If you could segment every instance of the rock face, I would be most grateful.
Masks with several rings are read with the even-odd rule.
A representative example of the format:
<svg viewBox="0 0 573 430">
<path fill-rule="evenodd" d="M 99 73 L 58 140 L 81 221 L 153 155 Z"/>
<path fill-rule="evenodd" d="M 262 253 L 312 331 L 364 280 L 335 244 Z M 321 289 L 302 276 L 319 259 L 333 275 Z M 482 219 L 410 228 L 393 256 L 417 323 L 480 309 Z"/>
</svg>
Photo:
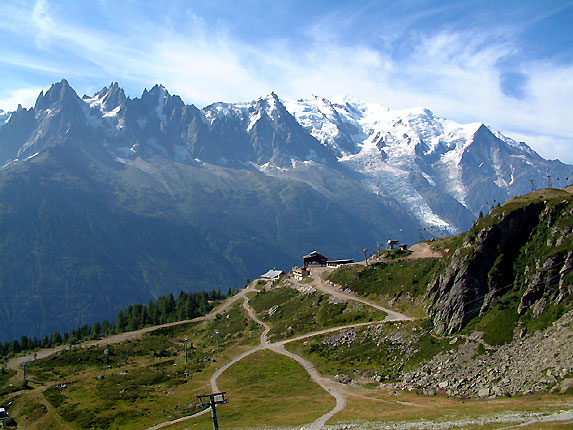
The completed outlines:
<svg viewBox="0 0 573 430">
<path fill-rule="evenodd" d="M 393 388 L 431 390 L 443 389 L 447 395 L 459 397 L 480 397 L 523 394 L 530 392 L 553 390 L 558 391 L 562 390 L 560 382 L 573 374 L 573 344 L 571 340 L 573 333 L 573 311 L 568 313 L 546 330 L 534 333 L 523 338 L 517 337 L 510 343 L 497 347 L 485 346 L 476 339 L 467 338 L 456 348 L 444 353 L 440 353 L 414 371 L 402 375 L 398 383 L 389 385 Z"/>
<path fill-rule="evenodd" d="M 547 303 L 562 303 L 571 293 L 571 270 L 573 263 L 573 246 L 571 241 L 573 209 L 572 195 L 565 191 L 547 191 L 545 197 L 542 190 L 520 200 L 515 199 L 492 211 L 487 217 L 478 220 L 465 236 L 461 245 L 452 256 L 446 269 L 429 286 L 427 296 L 432 302 L 430 313 L 433 318 L 435 331 L 440 334 L 458 332 L 473 318 L 482 315 L 489 310 L 497 298 L 513 290 L 520 298 L 518 314 L 523 316 L 531 307 L 535 317 L 542 313 Z"/>
</svg>

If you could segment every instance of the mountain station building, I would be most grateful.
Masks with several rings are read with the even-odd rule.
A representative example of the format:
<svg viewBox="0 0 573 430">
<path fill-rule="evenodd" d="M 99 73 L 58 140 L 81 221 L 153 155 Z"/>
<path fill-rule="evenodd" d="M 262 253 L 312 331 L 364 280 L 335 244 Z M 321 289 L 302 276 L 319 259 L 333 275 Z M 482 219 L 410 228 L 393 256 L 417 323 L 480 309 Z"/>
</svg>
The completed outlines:
<svg viewBox="0 0 573 430">
<path fill-rule="evenodd" d="M 277 270 L 273 269 L 266 272 L 265 274 L 261 275 L 261 278 L 267 280 L 277 280 L 282 275 L 284 275 L 284 272 L 281 270 Z"/>
<path fill-rule="evenodd" d="M 353 259 L 330 259 L 325 256 L 318 251 L 314 251 L 303 257 L 303 267 L 305 268 L 315 266 L 319 266 L 338 267 L 345 264 L 353 263 Z"/>
</svg>

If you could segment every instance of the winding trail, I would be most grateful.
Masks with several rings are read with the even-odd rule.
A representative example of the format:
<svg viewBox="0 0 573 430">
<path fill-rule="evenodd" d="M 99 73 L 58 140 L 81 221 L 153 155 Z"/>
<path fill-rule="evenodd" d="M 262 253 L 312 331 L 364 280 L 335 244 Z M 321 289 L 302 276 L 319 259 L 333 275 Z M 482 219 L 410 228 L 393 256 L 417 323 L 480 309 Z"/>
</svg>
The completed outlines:
<svg viewBox="0 0 573 430">
<path fill-rule="evenodd" d="M 229 368 L 246 357 L 256 352 L 267 349 L 290 358 L 300 364 L 307 372 L 313 381 L 320 386 L 335 399 L 336 403 L 333 409 L 321 416 L 308 427 L 313 430 L 320 430 L 326 423 L 332 417 L 346 406 L 346 397 L 343 390 L 333 381 L 320 375 L 312 363 L 308 360 L 285 349 L 285 344 L 341 330 L 379 324 L 392 321 L 413 321 L 411 317 L 376 304 L 366 299 L 348 294 L 324 282 L 321 276 L 327 268 L 314 268 L 311 285 L 318 291 L 344 300 L 358 302 L 386 313 L 384 321 L 378 321 L 348 324 L 304 334 L 288 339 L 270 343 L 267 337 L 271 327 L 259 318 L 254 310 L 249 304 L 247 293 L 259 291 L 255 288 L 258 280 L 253 281 L 247 287 L 225 302 L 211 314 L 196 320 L 213 320 L 217 314 L 225 311 L 232 307 L 239 299 L 243 299 L 243 306 L 250 319 L 263 327 L 263 331 L 260 337 L 260 344 L 240 354 L 215 371 L 210 379 L 210 383 L 212 392 L 220 392 L 217 382 L 218 378 Z M 206 409 L 198 413 L 171 421 L 161 423 L 146 430 L 155 430 L 191 419 L 206 413 L 210 410 Z M 302 286 L 306 284 L 298 283 Z"/>
<path fill-rule="evenodd" d="M 322 280 L 321 275 L 325 270 L 317 271 L 313 268 L 313 280 L 311 285 L 321 292 L 345 300 L 355 301 L 382 311 L 388 314 L 383 321 L 379 321 L 350 324 L 316 331 L 273 343 L 269 342 L 267 336 L 270 330 L 270 326 L 258 318 L 257 314 L 249 304 L 248 292 L 257 292 L 256 286 L 258 280 L 251 282 L 248 286 L 229 298 L 208 314 L 202 317 L 155 326 L 115 335 L 106 338 L 81 343 L 82 347 L 114 344 L 139 337 L 144 334 L 163 328 L 194 322 L 211 321 L 229 309 L 239 300 L 243 299 L 243 307 L 251 319 L 263 327 L 259 345 L 240 354 L 220 368 L 210 377 L 210 384 L 213 392 L 220 392 L 216 381 L 229 367 L 255 352 L 267 349 L 287 357 L 299 363 L 307 372 L 313 381 L 320 386 L 335 399 L 336 403 L 335 407 L 312 423 L 309 428 L 315 430 L 321 429 L 329 419 L 346 406 L 346 397 L 343 391 L 331 380 L 322 376 L 310 361 L 285 349 L 285 344 L 341 330 L 379 324 L 391 321 L 412 321 L 410 317 L 371 302 L 366 299 L 348 294 L 329 285 Z M 18 369 L 22 363 L 47 357 L 69 347 L 65 345 L 56 347 L 37 351 L 24 356 L 16 357 L 8 361 L 7 368 Z M 162 422 L 146 430 L 156 430 L 189 420 L 210 412 L 209 407 L 197 413 L 170 421 Z"/>
<path fill-rule="evenodd" d="M 86 347 L 116 344 L 121 342 L 139 337 L 144 334 L 164 328 L 195 322 L 214 320 L 218 314 L 222 314 L 232 307 L 237 301 L 245 297 L 248 292 L 258 291 L 255 289 L 256 282 L 252 282 L 247 288 L 241 290 L 231 297 L 227 299 L 209 313 L 203 316 L 188 320 L 179 321 L 155 326 L 147 327 L 130 332 L 126 332 L 100 339 L 91 341 L 85 341 L 78 344 L 78 346 Z M 23 356 L 14 357 L 7 362 L 6 366 L 10 369 L 18 369 L 22 363 L 48 357 L 60 351 L 67 349 L 69 345 L 61 345 L 56 347 L 39 350 Z"/>
<path fill-rule="evenodd" d="M 388 315 L 387 316 L 384 321 L 411 321 L 414 319 L 403 314 L 379 305 L 363 298 L 348 294 L 338 289 L 323 281 L 322 275 L 328 268 L 319 267 L 321 268 L 312 268 L 311 271 L 313 279 L 310 285 L 319 291 L 338 298 L 357 302 L 384 312 Z M 293 282 L 297 282 L 301 285 L 304 285 L 299 282 L 293 280 Z"/>
<path fill-rule="evenodd" d="M 320 386 L 336 400 L 336 405 L 332 410 L 317 419 L 311 426 L 312 429 L 319 429 L 335 414 L 343 409 L 346 405 L 346 399 L 343 393 L 330 383 L 331 381 L 322 377 L 310 361 L 298 355 L 286 350 L 284 345 L 290 342 L 314 336 L 332 331 L 338 331 L 345 327 L 340 327 L 307 334 L 294 338 L 274 343 L 269 343 L 267 337 L 268 333 L 271 329 L 269 325 L 259 319 L 254 310 L 249 304 L 249 299 L 245 295 L 243 303 L 243 307 L 247 312 L 249 317 L 264 328 L 260 338 L 260 345 L 245 352 L 236 357 L 215 372 L 211 377 L 210 381 L 212 392 L 220 392 L 219 388 L 217 384 L 218 377 L 226 370 L 234 364 L 253 353 L 264 349 L 268 349 L 274 352 L 285 356 L 299 363 L 307 372 L 313 381 Z"/>
<path fill-rule="evenodd" d="M 413 253 L 405 258 L 410 259 L 435 258 L 440 258 L 444 256 L 445 251 L 437 251 L 432 249 L 430 245 L 426 242 L 420 242 L 411 246 L 409 249 Z"/>
<path fill-rule="evenodd" d="M 161 423 L 147 429 L 148 430 L 155 430 L 173 425 L 190 419 L 195 418 L 210 412 L 210 408 L 206 408 L 206 409 L 192 415 L 183 417 L 178 419 Z"/>
<path fill-rule="evenodd" d="M 210 379 L 211 388 L 213 392 L 220 392 L 217 381 L 220 375 L 233 365 L 251 354 L 264 349 L 268 349 L 285 356 L 299 363 L 307 372 L 313 381 L 320 386 L 335 399 L 336 403 L 334 408 L 317 419 L 309 428 L 314 429 L 321 429 L 330 418 L 346 407 L 346 398 L 343 391 L 338 388 L 330 379 L 322 377 L 310 361 L 285 349 L 285 344 L 328 333 L 346 329 L 378 324 L 391 321 L 412 321 L 413 319 L 403 314 L 381 306 L 362 298 L 351 295 L 337 289 L 323 282 L 321 275 L 325 271 L 314 269 L 312 285 L 317 291 L 345 300 L 355 301 L 382 311 L 387 314 L 386 318 L 382 321 L 351 324 L 320 330 L 270 344 L 267 337 L 270 328 L 268 324 L 259 319 L 254 309 L 250 306 L 248 297 L 244 295 L 243 307 L 251 319 L 264 328 L 260 338 L 260 345 L 245 352 L 234 358 L 215 372 Z"/>
</svg>

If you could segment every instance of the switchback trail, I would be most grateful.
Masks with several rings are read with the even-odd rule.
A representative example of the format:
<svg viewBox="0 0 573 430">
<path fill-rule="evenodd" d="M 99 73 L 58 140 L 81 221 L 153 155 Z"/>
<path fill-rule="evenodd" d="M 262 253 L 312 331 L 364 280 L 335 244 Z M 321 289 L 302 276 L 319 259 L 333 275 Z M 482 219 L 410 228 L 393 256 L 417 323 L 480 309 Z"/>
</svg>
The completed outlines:
<svg viewBox="0 0 573 430">
<path fill-rule="evenodd" d="M 310 361 L 285 349 L 284 344 L 331 331 L 335 331 L 343 329 L 343 327 L 311 333 L 287 340 L 270 344 L 267 339 L 267 335 L 270 330 L 270 326 L 258 318 L 254 310 L 248 303 L 249 299 L 245 295 L 243 305 L 251 319 L 264 328 L 263 332 L 260 339 L 261 345 L 251 349 L 236 357 L 215 372 L 211 377 L 210 381 L 212 392 L 220 392 L 219 388 L 217 384 L 218 377 L 227 369 L 247 356 L 253 353 L 264 349 L 268 349 L 279 354 L 286 356 L 300 364 L 307 372 L 313 381 L 320 386 L 336 400 L 336 405 L 332 410 L 317 419 L 311 426 L 312 429 L 320 429 L 330 417 L 344 408 L 346 404 L 346 399 L 342 392 L 332 385 L 331 381 L 321 376 Z"/>
<path fill-rule="evenodd" d="M 221 313 L 229 308 L 240 299 L 243 298 L 243 307 L 251 319 L 264 328 L 260 338 L 260 344 L 240 354 L 214 372 L 210 379 L 212 392 L 220 392 L 217 382 L 218 378 L 230 367 L 253 353 L 266 349 L 271 350 L 279 354 L 284 355 L 297 362 L 305 369 L 313 381 L 320 386 L 336 400 L 336 404 L 334 408 L 317 419 L 309 428 L 313 430 L 320 430 L 327 421 L 346 406 L 346 397 L 343 391 L 329 378 L 322 377 L 311 362 L 298 355 L 286 350 L 285 344 L 341 330 L 379 324 L 392 321 L 413 321 L 411 317 L 373 303 L 368 300 L 345 293 L 325 283 L 321 276 L 324 270 L 313 272 L 312 286 L 323 293 L 346 300 L 355 301 L 385 312 L 387 316 L 383 321 L 379 321 L 349 324 L 316 331 L 273 343 L 269 343 L 267 336 L 270 330 L 270 326 L 258 318 L 253 308 L 249 305 L 248 292 L 257 292 L 256 285 L 258 280 L 253 281 L 246 289 L 242 290 L 223 304 L 212 314 L 208 315 L 202 319 L 214 319 L 217 313 Z M 207 409 L 199 413 L 162 423 L 152 427 L 146 430 L 155 430 L 194 418 L 207 412 Z"/>
<path fill-rule="evenodd" d="M 270 326 L 258 318 L 255 312 L 249 304 L 248 296 L 244 296 L 243 306 L 250 318 L 264 328 L 260 341 L 260 345 L 245 352 L 236 357 L 215 372 L 210 379 L 211 388 L 213 392 L 220 392 L 217 381 L 220 375 L 234 364 L 253 353 L 264 349 L 268 349 L 280 354 L 284 355 L 297 362 L 307 371 L 313 381 L 320 386 L 336 400 L 336 405 L 332 410 L 318 418 L 309 428 L 314 429 L 321 429 L 329 419 L 346 406 L 346 398 L 343 392 L 330 379 L 322 377 L 311 362 L 298 355 L 286 350 L 285 344 L 320 335 L 341 330 L 393 321 L 412 321 L 412 318 L 400 313 L 381 306 L 362 298 L 345 293 L 324 283 L 321 276 L 323 270 L 313 272 L 312 286 L 323 293 L 346 300 L 355 301 L 385 312 L 387 315 L 384 321 L 350 324 L 312 332 L 289 339 L 272 343 L 268 342 L 267 335 L 270 330 Z"/>
<path fill-rule="evenodd" d="M 298 355 L 286 350 L 285 344 L 332 332 L 353 328 L 377 324 L 390 321 L 411 321 L 412 318 L 381 306 L 362 298 L 350 295 L 330 286 L 322 281 L 319 273 L 315 273 L 312 286 L 323 293 L 346 300 L 355 301 L 385 312 L 387 315 L 384 321 L 380 321 L 350 324 L 316 331 L 273 343 L 269 343 L 267 335 L 270 330 L 270 326 L 259 319 L 255 312 L 249 304 L 247 293 L 259 291 L 256 288 L 257 280 L 224 301 L 216 308 L 206 315 L 189 320 L 175 322 L 141 329 L 115 335 L 102 339 L 80 343 L 83 347 L 113 344 L 136 338 L 144 334 L 164 328 L 193 322 L 208 321 L 214 320 L 218 314 L 222 314 L 232 307 L 236 302 L 242 299 L 244 308 L 251 319 L 264 328 L 260 340 L 260 345 L 245 351 L 217 370 L 210 378 L 210 384 L 213 392 L 220 392 L 217 382 L 218 377 L 230 367 L 244 358 L 258 351 L 268 349 L 285 356 L 299 363 L 307 372 L 313 381 L 320 386 L 336 400 L 336 405 L 332 410 L 318 418 L 309 428 L 314 429 L 321 429 L 329 419 L 346 406 L 346 398 L 343 392 L 332 380 L 322 377 L 311 362 Z M 48 357 L 68 347 L 64 345 L 42 350 L 8 360 L 7 368 L 17 369 L 24 362 Z M 209 412 L 208 408 L 195 414 L 170 421 L 163 422 L 147 429 L 155 430 L 173 425 L 200 416 Z"/>
</svg>

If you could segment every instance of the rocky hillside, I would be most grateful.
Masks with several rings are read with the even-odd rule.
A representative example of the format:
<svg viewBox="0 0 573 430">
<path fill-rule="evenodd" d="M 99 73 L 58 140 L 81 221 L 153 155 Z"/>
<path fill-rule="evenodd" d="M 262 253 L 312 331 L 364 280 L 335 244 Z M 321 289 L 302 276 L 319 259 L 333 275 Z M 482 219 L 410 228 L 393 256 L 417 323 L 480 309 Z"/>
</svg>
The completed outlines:
<svg viewBox="0 0 573 430">
<path fill-rule="evenodd" d="M 400 375 L 399 382 L 391 385 L 396 388 L 409 389 L 420 389 L 424 394 L 434 395 L 440 392 L 451 396 L 462 397 L 481 397 L 524 394 L 543 391 L 566 392 L 573 384 L 573 343 L 571 342 L 573 318 L 573 312 L 570 311 L 545 330 L 541 330 L 529 335 L 518 329 L 514 340 L 501 346 L 490 346 L 480 338 L 481 333 L 476 332 L 471 336 L 454 336 L 450 342 L 456 347 L 440 353 L 414 370 Z"/>
<path fill-rule="evenodd" d="M 470 321 L 486 318 L 490 314 L 502 315 L 506 324 L 505 333 L 512 333 L 514 326 L 527 324 L 531 320 L 554 320 L 570 307 L 573 288 L 573 198 L 570 186 L 567 190 L 545 189 L 511 199 L 503 205 L 494 208 L 487 216 L 479 218 L 469 231 L 460 237 L 461 243 L 445 260 L 446 268 L 429 286 L 427 296 L 431 302 L 430 311 L 437 334 L 452 334 L 466 327 Z"/>
<path fill-rule="evenodd" d="M 492 209 L 490 213 L 479 218 L 468 232 L 461 235 L 428 242 L 435 250 L 439 250 L 445 255 L 440 259 L 403 260 L 373 262 L 369 267 L 342 268 L 330 275 L 329 279 L 346 288 L 412 312 L 417 304 L 424 306 L 430 318 L 404 330 L 398 327 L 391 333 L 381 337 L 365 331 L 351 330 L 339 334 L 352 350 L 371 341 L 377 345 L 376 351 L 368 351 L 369 364 L 350 375 L 355 378 L 365 376 L 382 382 L 391 389 L 417 390 L 426 395 L 445 394 L 456 397 L 482 397 L 523 394 L 543 391 L 568 392 L 573 382 L 573 345 L 571 341 L 573 334 L 573 186 L 563 190 L 545 189 L 514 198 Z M 330 354 L 340 354 L 338 343 L 326 338 L 308 348 Z M 376 358 L 376 354 L 386 350 L 393 354 L 389 365 Z"/>
</svg>

